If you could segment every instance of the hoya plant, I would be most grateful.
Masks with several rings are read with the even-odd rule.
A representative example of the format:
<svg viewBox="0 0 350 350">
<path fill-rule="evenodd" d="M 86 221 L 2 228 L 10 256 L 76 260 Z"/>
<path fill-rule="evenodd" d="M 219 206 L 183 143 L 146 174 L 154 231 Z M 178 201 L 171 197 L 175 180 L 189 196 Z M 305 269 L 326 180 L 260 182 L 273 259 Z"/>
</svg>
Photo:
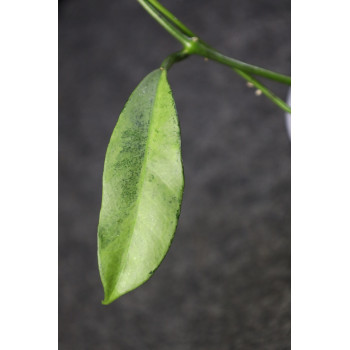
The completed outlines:
<svg viewBox="0 0 350 350">
<path fill-rule="evenodd" d="M 165 256 L 173 239 L 180 213 L 184 184 L 184 180 L 181 150 L 180 129 L 175 104 L 167 78 L 167 74 L 172 65 L 192 55 L 198 55 L 222 64 L 233 70 L 251 86 L 256 88 L 256 94 L 263 94 L 280 108 L 289 113 L 291 108 L 281 99 L 274 94 L 255 77 L 259 76 L 287 85 L 291 85 L 291 77 L 242 62 L 221 53 L 201 39 L 156 0 L 138 0 L 145 10 L 182 45 L 182 50 L 174 53 L 165 58 L 159 68 L 149 73 L 139 84 L 131 95 L 119 117 L 108 146 L 104 163 L 102 201 L 98 230 L 98 257 L 99 269 L 104 291 L 103 304 L 108 304 L 147 281 L 158 267 Z"/>
</svg>

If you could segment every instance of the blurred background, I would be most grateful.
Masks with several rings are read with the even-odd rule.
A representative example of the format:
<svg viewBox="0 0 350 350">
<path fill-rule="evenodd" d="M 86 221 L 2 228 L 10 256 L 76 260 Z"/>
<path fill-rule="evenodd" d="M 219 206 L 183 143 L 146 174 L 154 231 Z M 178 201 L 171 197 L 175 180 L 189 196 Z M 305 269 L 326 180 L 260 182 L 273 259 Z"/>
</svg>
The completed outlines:
<svg viewBox="0 0 350 350">
<path fill-rule="evenodd" d="M 144 76 L 157 67 L 166 56 L 180 48 L 179 44 L 152 19 L 135 0 L 61 0 L 59 4 L 59 313 L 59 346 L 61 350 L 80 349 L 124 349 L 157 350 L 290 349 L 290 143 L 285 126 L 284 113 L 263 96 L 257 97 L 241 78 L 227 67 L 194 56 L 177 64 L 169 71 L 169 82 L 173 90 L 182 132 L 182 150 L 185 173 L 185 189 L 181 214 L 175 238 L 169 252 L 160 267 L 147 283 L 108 306 L 101 305 L 103 291 L 98 272 L 96 249 L 96 236 L 101 199 L 103 163 L 109 139 L 118 117 L 128 97 Z M 290 0 L 216 0 L 165 0 L 161 2 L 203 39 L 225 54 L 284 74 L 290 74 Z M 284 100 L 289 87 L 277 84 L 268 84 Z"/>
</svg>

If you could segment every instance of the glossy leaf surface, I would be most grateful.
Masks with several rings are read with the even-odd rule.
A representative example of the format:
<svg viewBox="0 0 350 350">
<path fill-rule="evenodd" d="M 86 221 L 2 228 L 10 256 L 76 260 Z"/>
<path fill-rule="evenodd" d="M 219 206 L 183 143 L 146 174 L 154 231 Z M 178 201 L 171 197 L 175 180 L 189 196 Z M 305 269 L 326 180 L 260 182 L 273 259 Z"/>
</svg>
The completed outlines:
<svg viewBox="0 0 350 350">
<path fill-rule="evenodd" d="M 105 297 L 103 304 L 107 304 L 148 280 L 159 265 L 169 248 L 176 228 L 181 205 L 184 183 L 180 139 L 180 131 L 175 106 L 165 70 L 158 69 L 146 76 L 133 92 L 122 112 L 112 135 L 106 154 L 103 177 L 103 191 L 98 234 L 98 256 L 101 279 L 104 287 Z"/>
</svg>

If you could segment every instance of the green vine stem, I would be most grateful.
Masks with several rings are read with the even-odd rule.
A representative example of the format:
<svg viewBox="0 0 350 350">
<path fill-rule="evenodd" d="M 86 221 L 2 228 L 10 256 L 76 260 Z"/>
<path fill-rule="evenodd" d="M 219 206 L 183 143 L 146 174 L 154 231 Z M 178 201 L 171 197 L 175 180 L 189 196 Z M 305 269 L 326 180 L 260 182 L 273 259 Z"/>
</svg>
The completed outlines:
<svg viewBox="0 0 350 350">
<path fill-rule="evenodd" d="M 248 74 L 243 71 L 236 69 L 234 69 L 236 72 L 238 74 L 246 80 L 253 85 L 259 90 L 268 98 L 283 110 L 291 114 L 291 108 L 282 100 L 277 96 L 271 92 L 268 88 Z"/>
<path fill-rule="evenodd" d="M 179 20 L 168 10 L 156 0 L 148 0 L 148 2 L 164 16 L 170 20 L 172 22 L 185 34 L 190 37 L 195 37 L 195 34 L 186 26 Z"/>
<path fill-rule="evenodd" d="M 290 112 L 290 107 L 273 93 L 265 86 L 254 78 L 252 74 L 261 76 L 274 81 L 288 85 L 291 85 L 291 77 L 281 74 L 231 58 L 222 54 L 207 44 L 197 36 L 168 10 L 156 0 L 137 0 L 144 8 L 163 28 L 183 45 L 183 50 L 167 57 L 160 66 L 168 70 L 174 63 L 183 59 L 192 54 L 199 55 L 230 67 L 238 74 L 258 89 L 273 102 L 285 111 Z"/>
<path fill-rule="evenodd" d="M 291 85 L 291 78 L 287 76 L 262 68 L 248 64 L 224 55 L 214 49 L 209 48 L 200 43 L 199 43 L 195 53 L 228 66 L 234 69 L 238 69 L 247 73 L 258 75 L 287 85 Z"/>
<path fill-rule="evenodd" d="M 185 49 L 188 45 L 189 39 L 184 33 L 171 23 L 157 11 L 157 9 L 150 4 L 147 0 L 137 0 L 146 11 L 170 34 L 181 43 L 184 47 Z"/>
<path fill-rule="evenodd" d="M 187 52 L 185 50 L 181 50 L 172 54 L 165 58 L 161 65 L 161 69 L 169 70 L 172 66 L 173 64 L 182 60 L 188 57 L 189 56 Z"/>
</svg>

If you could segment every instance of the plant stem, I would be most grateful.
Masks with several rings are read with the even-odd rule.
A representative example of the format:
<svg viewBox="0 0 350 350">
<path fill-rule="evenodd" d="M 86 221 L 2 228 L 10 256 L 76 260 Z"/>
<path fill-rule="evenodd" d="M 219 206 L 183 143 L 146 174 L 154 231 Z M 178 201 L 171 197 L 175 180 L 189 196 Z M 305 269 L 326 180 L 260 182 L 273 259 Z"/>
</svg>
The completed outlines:
<svg viewBox="0 0 350 350">
<path fill-rule="evenodd" d="M 235 69 L 238 69 L 247 73 L 258 75 L 287 85 L 291 85 L 291 77 L 284 75 L 262 68 L 252 65 L 243 62 L 229 57 L 222 54 L 214 49 L 205 46 L 199 43 L 198 48 L 194 53 L 208 58 L 216 61 L 223 64 Z"/>
<path fill-rule="evenodd" d="M 195 35 L 192 31 L 179 20 L 168 10 L 161 4 L 156 0 L 148 0 L 149 3 L 155 8 L 164 16 L 170 20 L 172 22 L 185 34 L 190 37 L 194 37 Z"/>
<path fill-rule="evenodd" d="M 289 85 L 292 83 L 290 77 L 256 66 L 248 64 L 238 60 L 229 57 L 222 54 L 202 41 L 189 29 L 168 10 L 156 0 L 138 0 L 138 1 L 160 25 L 161 25 L 175 38 L 183 44 L 185 49 L 187 49 L 190 54 L 195 54 L 203 56 L 228 66 L 232 68 L 236 68 L 251 74 L 259 75 L 272 80 Z M 166 19 L 168 19 L 173 22 L 178 28 L 177 28 Z"/>
<path fill-rule="evenodd" d="M 150 15 L 166 30 L 185 47 L 187 47 L 190 39 L 181 31 L 173 25 L 158 13 L 157 11 L 148 1 L 144 0 L 137 0 Z"/>
<path fill-rule="evenodd" d="M 267 97 L 274 103 L 286 112 L 291 113 L 291 108 L 282 100 L 274 94 L 265 86 L 257 80 L 252 77 L 248 74 L 240 70 L 236 69 L 234 69 L 236 72 L 238 74 L 246 80 L 251 83 L 258 89 Z"/>
<path fill-rule="evenodd" d="M 181 50 L 172 54 L 165 58 L 166 59 L 162 62 L 161 67 L 162 68 L 168 71 L 172 66 L 175 62 L 178 62 L 188 57 L 189 56 L 187 52 L 185 50 Z"/>
<path fill-rule="evenodd" d="M 246 80 L 251 83 L 279 107 L 290 113 L 291 109 L 286 103 L 279 98 L 265 86 L 253 77 L 250 74 L 258 75 L 287 85 L 291 85 L 291 77 L 255 66 L 224 55 L 219 52 L 210 46 L 198 37 L 185 25 L 179 20 L 168 10 L 156 0 L 137 0 L 144 8 L 163 28 L 183 45 L 183 50 L 175 53 L 167 57 L 161 64 L 161 68 L 169 70 L 174 63 L 182 60 L 192 54 L 199 55 L 215 61 L 230 67 L 238 74 Z"/>
<path fill-rule="evenodd" d="M 243 71 L 233 67 L 233 70 L 247 81 L 254 85 L 258 89 L 269 99 L 283 110 L 291 114 L 291 108 L 282 100 L 272 92 L 265 86 L 249 74 Z M 147 0 L 152 5 L 163 15 L 170 20 L 174 24 L 185 34 L 190 37 L 195 37 L 195 34 L 184 24 L 179 20 L 168 10 L 161 4 L 156 0 Z M 178 59 L 178 53 L 183 55 L 183 51 L 169 56 L 164 60 L 161 66 L 166 69 L 169 70 L 172 65 L 176 62 L 181 60 L 185 58 L 185 57 Z M 203 42 L 203 44 L 210 48 L 210 46 Z"/>
</svg>

